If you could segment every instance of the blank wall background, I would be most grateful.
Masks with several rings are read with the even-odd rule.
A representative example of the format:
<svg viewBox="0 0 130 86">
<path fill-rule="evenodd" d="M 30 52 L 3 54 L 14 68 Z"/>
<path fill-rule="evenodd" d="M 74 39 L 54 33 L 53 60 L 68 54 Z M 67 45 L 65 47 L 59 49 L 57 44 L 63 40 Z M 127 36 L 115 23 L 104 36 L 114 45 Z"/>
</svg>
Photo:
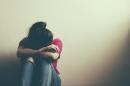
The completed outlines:
<svg viewBox="0 0 130 86">
<path fill-rule="evenodd" d="M 130 37 L 128 33 L 130 21 L 130 15 L 129 17 L 130 12 L 129 8 L 130 2 L 129 0 L 9 0 L 0 0 L 0 86 L 10 86 L 10 85 L 14 86 L 18 83 L 17 80 L 19 73 L 19 61 L 16 57 L 16 50 L 19 42 L 22 38 L 26 36 L 29 28 L 34 22 L 39 21 L 46 21 L 48 24 L 48 28 L 53 31 L 55 39 L 57 37 L 62 39 L 64 45 L 63 52 L 61 56 L 60 62 L 59 66 L 61 70 L 62 86 L 84 86 L 95 85 L 93 86 L 101 85 L 105 86 L 108 85 L 113 86 L 111 85 L 118 86 L 122 84 L 122 86 L 127 86 L 128 77 L 125 77 L 128 72 L 127 68 L 128 64 L 124 66 L 123 64 L 126 63 L 125 57 L 128 59 L 128 56 L 124 56 L 124 51 L 126 55 L 127 46 L 125 45 L 129 45 L 128 40 Z M 126 83 L 127 85 L 123 85 Z"/>
</svg>

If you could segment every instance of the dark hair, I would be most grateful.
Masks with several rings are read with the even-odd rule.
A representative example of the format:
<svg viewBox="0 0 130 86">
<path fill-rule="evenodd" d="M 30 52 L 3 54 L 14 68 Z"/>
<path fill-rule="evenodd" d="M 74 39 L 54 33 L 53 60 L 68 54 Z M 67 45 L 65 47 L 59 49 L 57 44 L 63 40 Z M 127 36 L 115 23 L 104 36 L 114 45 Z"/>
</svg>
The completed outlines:
<svg viewBox="0 0 130 86">
<path fill-rule="evenodd" d="M 52 43 L 53 39 L 53 35 L 51 31 L 46 28 L 46 23 L 44 22 L 37 22 L 33 24 L 29 31 L 27 39 L 28 39 L 28 46 L 31 46 L 29 47 L 33 49 L 37 49 L 50 45 Z"/>
<path fill-rule="evenodd" d="M 46 29 L 46 24 L 47 26 L 46 22 L 40 22 L 42 21 L 38 22 L 37 22 L 32 25 L 30 29 L 28 34 L 28 38 L 32 38 L 36 35 L 40 33 L 38 32 Z"/>
</svg>

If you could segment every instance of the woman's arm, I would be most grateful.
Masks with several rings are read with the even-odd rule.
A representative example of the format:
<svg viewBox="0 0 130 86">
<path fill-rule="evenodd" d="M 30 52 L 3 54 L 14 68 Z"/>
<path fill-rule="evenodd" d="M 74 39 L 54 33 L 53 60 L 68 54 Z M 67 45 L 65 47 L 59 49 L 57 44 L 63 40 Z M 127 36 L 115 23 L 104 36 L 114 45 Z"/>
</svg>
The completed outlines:
<svg viewBox="0 0 130 86">
<path fill-rule="evenodd" d="M 16 54 L 17 54 L 17 56 L 21 58 L 21 57 L 25 57 L 23 58 L 27 57 L 31 57 L 37 55 L 39 52 L 39 50 L 34 50 L 29 48 L 25 48 L 25 46 L 28 42 L 27 37 L 24 37 L 19 43 Z"/>
<path fill-rule="evenodd" d="M 31 57 L 36 55 L 40 53 L 40 51 L 38 50 L 34 50 L 29 48 L 25 48 L 21 46 L 19 46 L 17 50 L 17 56 L 20 57 Z"/>
<path fill-rule="evenodd" d="M 51 59 L 52 60 L 56 60 L 58 58 L 59 54 L 60 53 L 56 52 L 56 48 L 58 47 L 53 46 L 49 46 L 41 48 L 42 49 L 34 50 L 29 48 L 25 48 L 21 46 L 19 46 L 17 50 L 17 56 L 20 57 L 29 57 L 38 56 Z"/>
<path fill-rule="evenodd" d="M 59 53 L 57 52 L 41 52 L 40 55 L 41 56 L 45 58 L 48 58 L 52 60 L 57 60 L 59 56 Z"/>
<path fill-rule="evenodd" d="M 52 59 L 53 60 L 57 60 L 59 58 L 60 52 L 59 54 L 59 49 L 56 45 L 52 44 L 47 47 L 49 48 L 44 49 L 43 52 L 39 53 L 42 55 L 40 56 L 47 57 L 48 59 L 48 57 Z M 42 51 L 42 48 L 41 49 Z"/>
</svg>

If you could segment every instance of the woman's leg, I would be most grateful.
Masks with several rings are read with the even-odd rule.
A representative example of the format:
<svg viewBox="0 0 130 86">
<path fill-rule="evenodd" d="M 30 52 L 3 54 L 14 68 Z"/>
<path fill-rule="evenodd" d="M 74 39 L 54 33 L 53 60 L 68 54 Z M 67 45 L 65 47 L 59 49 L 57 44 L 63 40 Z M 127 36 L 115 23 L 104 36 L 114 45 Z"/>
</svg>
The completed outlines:
<svg viewBox="0 0 130 86">
<path fill-rule="evenodd" d="M 22 66 L 21 69 L 21 73 L 20 82 L 20 86 L 31 86 L 32 75 L 33 71 L 34 64 L 26 60 L 25 60 L 20 63 L 22 63 L 21 66 Z"/>
<path fill-rule="evenodd" d="M 61 80 L 59 76 L 56 72 L 53 66 L 54 65 L 51 65 L 52 69 L 52 77 L 51 82 L 51 86 L 61 86 Z"/>
<path fill-rule="evenodd" d="M 41 59 L 41 60 L 37 62 L 36 66 L 37 68 L 35 74 L 36 77 L 34 78 L 37 79 L 37 85 L 35 86 L 51 86 L 51 79 L 52 73 L 51 62 L 45 59 Z"/>
</svg>

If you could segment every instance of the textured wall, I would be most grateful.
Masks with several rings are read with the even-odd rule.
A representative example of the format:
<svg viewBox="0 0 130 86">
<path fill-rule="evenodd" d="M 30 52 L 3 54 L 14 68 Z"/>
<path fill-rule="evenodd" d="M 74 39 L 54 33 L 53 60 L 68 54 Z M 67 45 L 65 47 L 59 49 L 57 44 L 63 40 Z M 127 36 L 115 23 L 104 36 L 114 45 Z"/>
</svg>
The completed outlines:
<svg viewBox="0 0 130 86">
<path fill-rule="evenodd" d="M 31 25 L 33 23 L 38 20 L 45 20 L 48 24 L 48 28 L 54 32 L 55 37 L 59 37 L 63 40 L 64 46 L 63 52 L 60 60 L 60 64 L 62 81 L 63 86 L 81 86 L 94 85 L 94 86 L 102 84 L 104 86 L 109 85 L 120 86 L 117 84 L 127 84 L 121 86 L 126 86 L 128 85 L 128 72 L 127 68 L 129 64 L 127 64 L 128 56 L 126 51 L 129 46 L 128 39 L 130 39 L 128 32 L 130 20 L 130 16 L 129 4 L 128 0 L 9 0 L 0 0 L 0 86 L 16 86 L 18 82 L 19 70 L 19 62 L 15 55 L 18 43 L 22 38 L 26 36 L 28 29 Z"/>
</svg>

